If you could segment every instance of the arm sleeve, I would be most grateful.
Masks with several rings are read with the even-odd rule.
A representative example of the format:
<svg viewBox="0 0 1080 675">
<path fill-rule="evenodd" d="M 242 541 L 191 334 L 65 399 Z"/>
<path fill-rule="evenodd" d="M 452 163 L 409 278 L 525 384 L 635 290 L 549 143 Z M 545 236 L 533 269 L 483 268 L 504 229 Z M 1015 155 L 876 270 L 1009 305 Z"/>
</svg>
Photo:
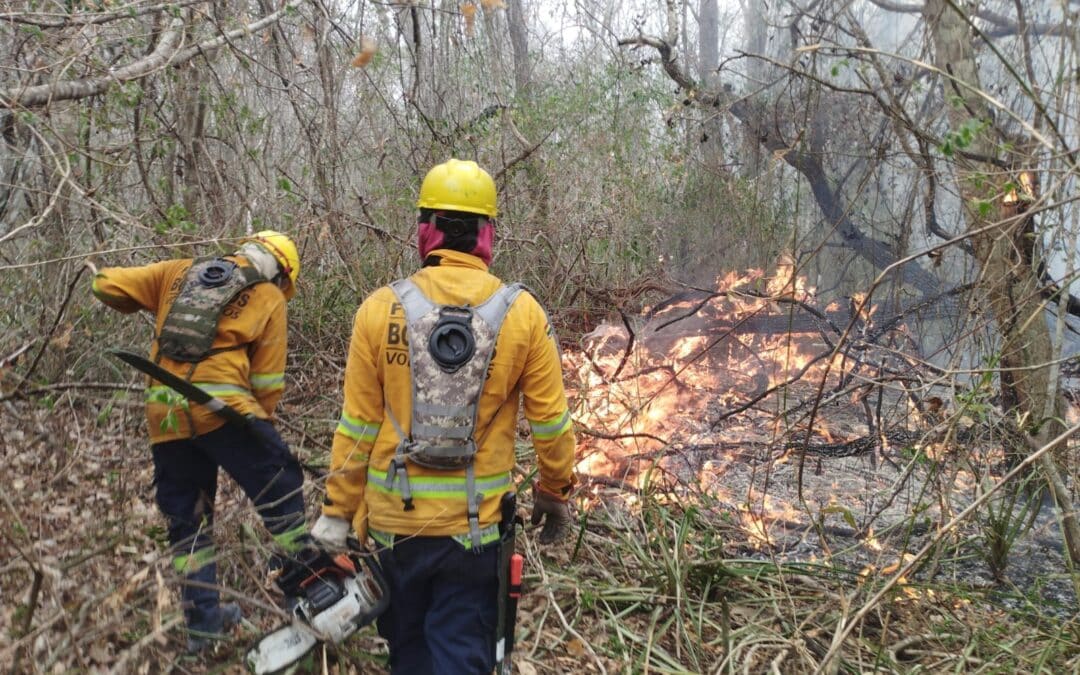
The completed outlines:
<svg viewBox="0 0 1080 675">
<path fill-rule="evenodd" d="M 179 261 L 164 261 L 144 266 L 134 267 L 113 267 L 101 269 L 95 276 L 92 286 L 92 291 L 97 298 L 110 307 L 125 313 L 132 313 L 141 309 L 156 313 L 169 271 Z"/>
<path fill-rule="evenodd" d="M 272 417 L 277 404 L 280 400 L 284 390 L 287 347 L 287 318 L 285 301 L 283 298 L 270 314 L 264 327 L 261 337 L 255 344 L 250 356 L 250 384 L 255 397 L 268 416 Z"/>
<path fill-rule="evenodd" d="M 371 327 L 380 325 L 376 313 L 379 307 L 369 300 L 362 304 L 356 315 L 346 365 L 343 409 L 334 435 L 329 476 L 326 483 L 326 498 L 323 508 L 324 515 L 350 519 L 362 542 L 366 535 L 366 508 L 364 501 L 369 457 L 384 417 L 383 394 L 377 371 L 378 343 L 373 337 L 376 333 Z"/>
<path fill-rule="evenodd" d="M 530 303 L 534 313 L 529 352 L 521 380 L 525 415 L 529 423 L 537 457 L 541 489 L 556 495 L 567 496 L 576 481 L 573 473 L 575 440 L 562 377 L 561 361 L 554 331 L 543 309 L 534 300 Z"/>
</svg>

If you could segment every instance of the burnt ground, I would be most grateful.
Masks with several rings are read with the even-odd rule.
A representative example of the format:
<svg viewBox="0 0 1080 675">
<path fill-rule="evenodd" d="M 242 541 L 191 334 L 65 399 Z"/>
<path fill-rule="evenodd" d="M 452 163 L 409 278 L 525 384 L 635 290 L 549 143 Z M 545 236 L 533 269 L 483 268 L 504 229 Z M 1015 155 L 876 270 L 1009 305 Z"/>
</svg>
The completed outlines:
<svg viewBox="0 0 1080 675">
<path fill-rule="evenodd" d="M 916 344 L 901 322 L 888 332 L 866 324 L 838 341 L 839 326 L 821 321 L 816 315 L 733 294 L 674 304 L 636 324 L 601 325 L 582 341 L 581 350 L 566 357 L 583 441 L 580 466 L 598 501 L 617 512 L 620 492 L 639 493 L 643 486 L 661 487 L 720 522 L 737 525 L 741 541 L 728 542 L 738 554 L 782 562 L 823 562 L 864 573 L 892 571 L 927 544 L 935 542 L 912 580 L 945 581 L 993 592 L 1005 606 L 1064 616 L 1076 615 L 1079 606 L 1067 570 L 1055 508 L 1027 494 L 1040 484 L 1036 478 L 1014 480 L 947 533 L 942 528 L 1008 471 L 1007 452 L 1030 453 L 999 432 L 1001 416 L 991 384 L 951 379 L 904 352 Z M 1077 442 L 1059 459 L 1076 468 Z M 781 325 L 796 326 L 804 333 L 776 333 Z M 838 357 L 829 358 L 836 344 L 846 345 Z M 1066 378 L 1065 389 L 1075 391 L 1077 382 Z"/>
<path fill-rule="evenodd" d="M 932 540 L 937 542 L 911 580 L 948 583 L 989 592 L 1009 608 L 1062 617 L 1075 615 L 1079 607 L 1069 575 L 1055 509 L 1047 499 L 1006 488 L 945 535 L 941 528 L 1007 472 L 1002 443 L 989 432 L 980 440 L 978 427 L 969 427 L 961 442 L 940 430 L 915 429 L 902 397 L 887 394 L 881 424 L 887 438 L 883 444 L 852 442 L 870 440 L 864 408 L 845 399 L 822 408 L 816 426 L 830 433 L 811 432 L 808 445 L 805 428 L 777 433 L 776 397 L 769 397 L 750 410 L 722 420 L 728 406 L 713 404 L 706 415 L 693 414 L 665 416 L 665 431 L 675 441 L 634 454 L 610 447 L 611 440 L 593 439 L 589 443 L 608 470 L 590 478 L 599 500 L 649 484 L 672 491 L 718 521 L 736 525 L 742 539 L 728 544 L 742 556 L 784 563 L 821 562 L 863 573 L 889 573 Z M 817 390 L 799 383 L 786 391 L 788 408 L 804 412 Z M 829 454 L 854 449 L 861 451 L 848 457 Z M 972 425 L 971 419 L 962 418 L 957 425 Z"/>
</svg>

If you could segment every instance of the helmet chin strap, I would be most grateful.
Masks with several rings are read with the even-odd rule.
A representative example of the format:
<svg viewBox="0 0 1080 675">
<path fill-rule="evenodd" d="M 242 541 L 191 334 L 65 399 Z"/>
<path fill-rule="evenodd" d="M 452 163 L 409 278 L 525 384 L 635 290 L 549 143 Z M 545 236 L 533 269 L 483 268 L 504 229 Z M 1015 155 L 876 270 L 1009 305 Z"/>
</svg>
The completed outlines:
<svg viewBox="0 0 1080 675">
<path fill-rule="evenodd" d="M 236 251 L 236 255 L 244 256 L 267 280 L 273 280 L 282 272 L 280 264 L 273 254 L 260 245 L 254 242 L 246 242 Z"/>
</svg>

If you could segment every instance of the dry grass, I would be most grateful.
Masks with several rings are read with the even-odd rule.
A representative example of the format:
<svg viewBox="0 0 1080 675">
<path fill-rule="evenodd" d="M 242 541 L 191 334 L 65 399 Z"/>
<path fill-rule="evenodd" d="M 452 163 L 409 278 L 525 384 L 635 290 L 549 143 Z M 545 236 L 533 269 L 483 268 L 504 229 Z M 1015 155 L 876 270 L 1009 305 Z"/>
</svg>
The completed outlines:
<svg viewBox="0 0 1080 675">
<path fill-rule="evenodd" d="M 896 587 L 857 624 L 831 664 L 823 661 L 836 636 L 890 576 L 887 570 L 862 575 L 825 556 L 814 562 L 786 562 L 748 544 L 748 534 L 737 520 L 707 502 L 688 503 L 686 494 L 648 492 L 590 501 L 577 538 L 553 549 L 538 550 L 531 532 L 519 540 L 527 556 L 526 593 L 519 614 L 517 666 L 521 673 L 606 672 L 790 673 L 795 672 L 1065 672 L 1080 665 L 1075 609 L 1020 602 L 1018 610 L 1005 609 L 998 586 L 918 581 L 918 575 Z M 222 587 L 241 602 L 251 623 L 204 661 L 182 655 L 181 619 L 162 541 L 161 522 L 152 505 L 149 464 L 139 436 L 139 410 L 119 404 L 110 418 L 98 420 L 72 399 L 61 397 L 50 407 L 23 402 L 5 404 L 3 457 L 9 480 L 1 501 L 5 512 L 0 585 L 5 600 L 0 618 L 0 660 L 28 673 L 99 672 L 242 672 L 242 654 L 260 630 L 269 628 L 279 619 L 259 571 L 266 555 L 252 514 L 234 485 L 224 485 L 219 504 L 218 528 L 223 556 Z M 382 648 L 370 629 L 337 652 L 316 655 L 307 671 L 338 673 L 382 672 Z"/>
<path fill-rule="evenodd" d="M 589 512 L 586 534 L 580 547 L 548 556 L 529 547 L 531 569 L 542 567 L 525 625 L 528 662 L 539 672 L 601 671 L 608 672 L 790 673 L 795 672 L 1036 672 L 1041 668 L 1057 673 L 1077 666 L 1077 621 L 1031 606 L 1025 611 L 1008 612 L 995 597 L 995 588 L 919 582 L 916 578 L 900 583 L 878 603 L 839 648 L 837 659 L 827 663 L 823 658 L 852 617 L 891 576 L 882 572 L 862 574 L 835 564 L 827 558 L 811 563 L 782 563 L 764 554 L 745 556 L 746 532 L 695 507 L 674 506 L 658 496 L 646 499 L 632 515 L 625 510 Z"/>
</svg>

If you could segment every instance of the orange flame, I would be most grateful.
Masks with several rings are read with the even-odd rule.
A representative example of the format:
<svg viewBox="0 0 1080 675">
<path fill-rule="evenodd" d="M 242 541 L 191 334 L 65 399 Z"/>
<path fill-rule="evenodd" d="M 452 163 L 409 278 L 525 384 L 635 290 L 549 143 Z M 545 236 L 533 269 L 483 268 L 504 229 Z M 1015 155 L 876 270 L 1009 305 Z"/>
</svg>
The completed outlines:
<svg viewBox="0 0 1080 675">
<path fill-rule="evenodd" d="M 817 324 L 792 321 L 800 303 L 813 304 L 817 293 L 798 273 L 793 259 L 785 259 L 771 276 L 759 270 L 718 275 L 715 294 L 670 302 L 651 308 L 634 329 L 604 323 L 583 337 L 580 349 L 564 351 L 563 358 L 575 422 L 581 431 L 577 470 L 581 474 L 610 477 L 641 487 L 646 480 L 666 484 L 676 480 L 705 490 L 735 513 L 752 547 L 769 547 L 772 522 L 799 522 L 804 514 L 792 504 L 770 499 L 768 495 L 732 495 L 724 483 L 725 461 L 702 453 L 696 470 L 686 455 L 694 455 L 698 447 L 717 453 L 716 448 L 748 444 L 771 445 L 807 431 L 803 424 L 782 414 L 777 403 L 794 386 L 815 392 L 827 368 L 832 381 L 853 365 L 839 357 L 829 363 L 830 348 L 817 334 Z M 842 434 L 817 419 L 814 437 L 834 442 Z M 835 304 L 825 311 L 842 311 Z"/>
</svg>

